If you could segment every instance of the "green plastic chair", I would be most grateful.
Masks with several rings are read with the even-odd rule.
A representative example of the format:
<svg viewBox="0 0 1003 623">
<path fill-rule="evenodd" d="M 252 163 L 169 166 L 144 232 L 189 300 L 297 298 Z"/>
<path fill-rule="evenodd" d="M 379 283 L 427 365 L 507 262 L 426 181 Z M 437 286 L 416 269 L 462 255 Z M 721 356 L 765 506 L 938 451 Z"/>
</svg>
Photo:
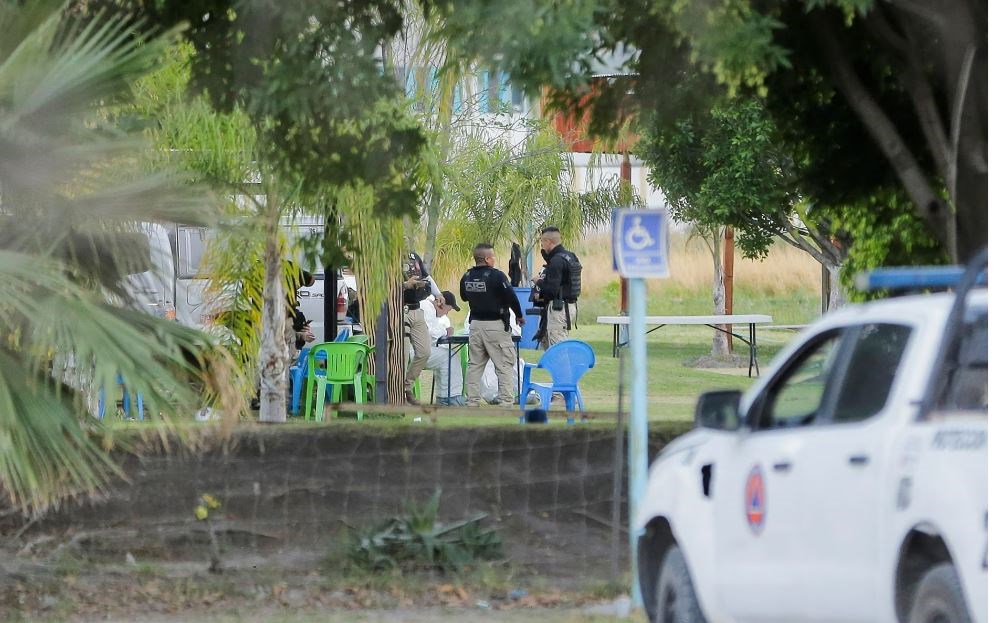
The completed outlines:
<svg viewBox="0 0 1003 623">
<path fill-rule="evenodd" d="M 367 391 L 367 400 L 374 403 L 376 399 L 376 376 L 368 373 L 368 367 L 363 362 L 362 369 L 363 381 Z M 347 342 L 363 344 L 367 345 L 367 354 L 374 351 L 375 347 L 369 345 L 369 336 L 364 334 L 357 334 L 347 338 Z"/>
<path fill-rule="evenodd" d="M 321 343 L 312 347 L 308 356 L 305 420 L 310 420 L 312 412 L 315 420 L 323 419 L 323 412 L 328 386 L 332 392 L 331 402 L 341 402 L 342 386 L 353 386 L 355 402 L 359 403 L 363 402 L 363 376 L 362 363 L 368 352 L 368 347 L 364 344 L 345 342 L 339 343 Z M 326 369 L 321 369 L 317 366 L 316 355 L 323 352 L 327 357 Z M 358 412 L 358 420 L 362 419 L 362 412 Z M 312 400 L 316 387 L 316 399 Z"/>
<path fill-rule="evenodd" d="M 376 398 L 376 379 L 375 375 L 369 374 L 364 363 L 362 372 L 363 382 L 367 391 L 368 401 L 375 402 Z M 365 334 L 357 334 L 347 338 L 346 342 L 351 343 L 365 344 L 368 350 L 367 354 L 376 348 L 369 345 L 369 336 Z M 420 400 L 421 390 L 420 379 L 416 379 L 414 385 L 414 391 Z"/>
</svg>

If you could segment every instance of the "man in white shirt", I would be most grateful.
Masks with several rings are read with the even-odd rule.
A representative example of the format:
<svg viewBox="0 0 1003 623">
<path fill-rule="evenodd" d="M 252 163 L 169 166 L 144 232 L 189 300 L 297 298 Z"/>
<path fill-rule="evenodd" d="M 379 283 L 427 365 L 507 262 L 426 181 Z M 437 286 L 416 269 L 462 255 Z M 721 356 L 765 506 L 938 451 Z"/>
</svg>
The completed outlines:
<svg viewBox="0 0 1003 623">
<path fill-rule="evenodd" d="M 461 405 L 466 403 L 463 394 L 463 376 L 458 355 L 449 356 L 449 345 L 435 346 L 439 338 L 453 334 L 450 321 L 447 315 L 450 309 L 459 311 L 454 294 L 448 291 L 442 291 L 441 299 L 431 296 L 421 301 L 420 306 L 424 313 L 432 348 L 425 368 L 433 370 L 437 392 L 437 403 L 441 405 Z M 452 367 L 451 373 L 448 366 Z"/>
</svg>

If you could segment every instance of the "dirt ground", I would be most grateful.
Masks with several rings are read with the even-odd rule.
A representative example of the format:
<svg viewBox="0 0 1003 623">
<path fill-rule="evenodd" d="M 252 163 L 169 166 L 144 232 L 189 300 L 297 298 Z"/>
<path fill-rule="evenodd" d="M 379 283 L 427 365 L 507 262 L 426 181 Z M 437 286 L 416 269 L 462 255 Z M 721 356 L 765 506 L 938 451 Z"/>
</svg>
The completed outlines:
<svg viewBox="0 0 1003 623">
<path fill-rule="evenodd" d="M 629 603 L 619 594 L 624 587 L 571 578 L 539 577 L 530 571 L 496 564 L 445 576 L 434 573 L 418 575 L 347 576 L 314 567 L 307 571 L 285 566 L 247 564 L 218 573 L 208 573 L 204 562 L 129 561 L 125 564 L 96 563 L 69 556 L 37 561 L 11 557 L 0 551 L 0 622 L 79 623 L 115 622 L 174 623 L 190 622 L 221 623 L 347 622 L 372 623 L 386 621 L 418 623 L 476 621 L 495 623 L 535 622 L 548 623 L 643 621 L 639 614 L 626 618 Z"/>
<path fill-rule="evenodd" d="M 485 623 L 640 623 L 646 620 L 638 612 L 623 618 L 604 612 L 614 608 L 614 604 L 600 604 L 591 607 L 545 609 L 523 608 L 506 610 L 454 609 L 431 608 L 427 609 L 397 609 L 381 611 L 359 611 L 355 612 L 335 611 L 320 613 L 288 612 L 269 609 L 220 616 L 194 617 L 189 613 L 180 617 L 144 617 L 140 619 L 113 619 L 111 623 L 130 623 L 141 619 L 145 623 L 179 623 L 183 622 L 218 623 L 319 623 L 327 622 L 350 623 L 457 623 L 462 622 Z"/>
<path fill-rule="evenodd" d="M 626 591 L 623 575 L 628 567 L 626 533 L 611 524 L 614 437 L 608 428 L 529 429 L 520 428 L 406 432 L 380 428 L 274 429 L 247 432 L 225 451 L 192 454 L 158 451 L 122 458 L 131 480 L 101 498 L 67 506 L 37 521 L 0 523 L 0 623 L 25 621 L 81 623 L 140 621 L 175 623 L 184 621 L 269 623 L 287 621 L 539 621 L 548 623 L 612 621 L 617 609 L 609 604 Z M 362 527 L 411 512 L 401 506 L 407 500 L 425 500 L 443 490 L 438 516 L 452 521 L 488 512 L 485 527 L 501 532 L 504 560 L 481 563 L 460 573 L 403 573 L 362 576 L 346 555 L 345 542 Z M 215 533 L 193 514 L 194 503 L 211 493 L 222 502 Z M 613 532 L 621 542 L 618 580 L 611 583 Z M 222 573 L 209 573 L 209 558 L 222 556 Z"/>
</svg>

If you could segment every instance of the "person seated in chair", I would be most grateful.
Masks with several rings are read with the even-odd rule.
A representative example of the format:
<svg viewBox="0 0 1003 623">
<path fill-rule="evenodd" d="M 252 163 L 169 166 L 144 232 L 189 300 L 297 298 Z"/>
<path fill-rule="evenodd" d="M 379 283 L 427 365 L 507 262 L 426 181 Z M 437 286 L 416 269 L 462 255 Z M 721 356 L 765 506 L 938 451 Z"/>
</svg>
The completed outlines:
<svg viewBox="0 0 1003 623">
<path fill-rule="evenodd" d="M 450 345 L 446 344 L 438 346 L 439 337 L 450 336 L 454 333 L 447 314 L 451 310 L 460 311 L 461 308 L 457 305 L 455 295 L 449 291 L 442 291 L 442 297 L 429 296 L 420 303 L 429 332 L 431 351 L 424 369 L 433 370 L 435 387 L 437 388 L 437 403 L 441 405 L 461 405 L 466 403 L 463 394 L 463 375 L 459 365 L 459 357 L 455 354 L 450 358 Z"/>
<path fill-rule="evenodd" d="M 301 270 L 299 276 L 293 280 L 293 289 L 289 296 L 285 329 L 285 338 L 291 363 L 296 363 L 299 351 L 309 343 L 316 339 L 310 327 L 310 322 L 300 308 L 299 293 L 299 288 L 311 286 L 315 280 L 313 274 L 305 270 Z"/>
</svg>

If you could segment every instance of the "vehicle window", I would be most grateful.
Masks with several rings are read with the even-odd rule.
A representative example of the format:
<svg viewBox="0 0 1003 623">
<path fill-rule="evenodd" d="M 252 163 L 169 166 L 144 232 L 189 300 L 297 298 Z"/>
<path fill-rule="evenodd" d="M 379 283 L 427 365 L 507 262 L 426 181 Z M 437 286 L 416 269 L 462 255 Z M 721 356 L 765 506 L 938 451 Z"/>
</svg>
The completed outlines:
<svg viewBox="0 0 1003 623">
<path fill-rule="evenodd" d="M 948 371 L 949 376 L 941 408 L 951 412 L 979 411 L 987 413 L 988 409 L 988 313 L 982 312 L 966 325 L 960 339 L 956 368 Z"/>
<path fill-rule="evenodd" d="M 768 391 L 767 400 L 757 426 L 759 430 L 808 425 L 815 421 L 823 404 L 826 388 L 833 371 L 842 338 L 841 334 L 836 333 L 825 338 L 800 356 L 798 361 L 784 376 L 780 382 Z"/>
<path fill-rule="evenodd" d="M 873 324 L 862 327 L 854 344 L 841 385 L 841 390 L 832 413 L 832 422 L 841 423 L 862 421 L 876 414 L 884 407 L 897 373 L 901 359 L 911 333 L 911 328 L 903 325 Z"/>
<path fill-rule="evenodd" d="M 179 227 L 177 243 L 178 247 L 178 277 L 183 278 L 193 278 L 197 276 L 210 234 L 209 229 L 202 227 Z"/>
</svg>

